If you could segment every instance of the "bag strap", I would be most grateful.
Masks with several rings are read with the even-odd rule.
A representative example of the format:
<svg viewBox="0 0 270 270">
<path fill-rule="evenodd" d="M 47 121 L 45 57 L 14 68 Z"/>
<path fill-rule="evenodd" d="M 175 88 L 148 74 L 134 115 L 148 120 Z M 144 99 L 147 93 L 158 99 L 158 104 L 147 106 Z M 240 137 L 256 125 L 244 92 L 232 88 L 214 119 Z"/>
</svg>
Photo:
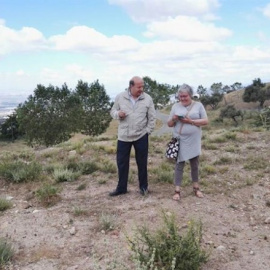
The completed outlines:
<svg viewBox="0 0 270 270">
<path fill-rule="evenodd" d="M 192 101 L 191 105 L 187 111 L 187 112 L 185 116 L 186 117 L 187 117 L 192 108 L 195 103 L 195 101 Z M 181 123 L 180 130 L 179 128 L 179 133 L 180 135 L 184 124 L 184 123 Z"/>
</svg>

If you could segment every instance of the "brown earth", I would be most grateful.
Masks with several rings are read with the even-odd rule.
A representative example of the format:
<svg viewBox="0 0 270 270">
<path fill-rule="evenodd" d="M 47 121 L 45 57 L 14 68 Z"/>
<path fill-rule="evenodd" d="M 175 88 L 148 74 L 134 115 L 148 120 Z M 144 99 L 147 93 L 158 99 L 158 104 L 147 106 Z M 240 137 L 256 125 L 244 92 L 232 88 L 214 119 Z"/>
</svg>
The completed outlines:
<svg viewBox="0 0 270 270">
<path fill-rule="evenodd" d="M 185 227 L 190 220 L 201 220 L 203 225 L 202 247 L 212 250 L 209 260 L 201 270 L 268 270 L 270 263 L 270 169 L 269 132 L 243 130 L 237 133 L 237 140 L 217 143 L 217 149 L 207 149 L 205 138 L 201 166 L 201 169 L 210 164 L 217 170 L 202 177 L 201 186 L 206 198 L 201 199 L 194 197 L 190 184 L 186 184 L 182 190 L 182 198 L 180 202 L 172 201 L 173 184 L 158 182 L 152 168 L 160 167 L 162 163 L 166 162 L 163 154 L 167 138 L 153 139 L 150 144 L 149 165 L 149 183 L 151 193 L 143 197 L 138 192 L 136 176 L 129 184 L 129 193 L 115 198 L 108 197 L 108 193 L 116 187 L 117 173 L 105 174 L 99 173 L 80 177 L 78 181 L 61 183 L 61 200 L 51 207 L 45 208 L 35 199 L 34 192 L 43 183 L 9 184 L 0 178 L 0 196 L 9 199 L 13 204 L 12 208 L 0 214 L 0 237 L 4 237 L 12 243 L 15 253 L 13 260 L 6 268 L 12 270 L 95 270 L 100 269 L 109 270 L 136 269 L 130 258 L 131 253 L 125 235 L 132 236 L 136 227 L 146 223 L 152 229 L 161 225 L 161 210 L 175 214 L 180 228 Z M 204 131 L 205 137 L 212 139 L 226 133 L 226 128 L 215 130 L 209 128 Z M 104 230 L 101 219 L 107 217 L 114 217 L 115 226 L 110 230 Z M 248 168 L 247 164 L 252 164 L 258 160 L 263 161 L 265 166 L 260 169 L 260 163 L 254 168 Z M 83 159 L 93 159 L 94 152 L 89 151 L 82 154 Z M 99 153 L 115 163 L 115 154 Z M 231 162 L 224 164 L 217 163 L 221 157 L 231 158 Z M 132 156 L 131 161 L 131 169 L 136 172 L 135 162 Z M 51 151 L 46 149 L 34 151 L 38 158 L 43 151 Z M 97 144 L 114 144 L 114 139 L 106 142 L 97 142 Z M 86 188 L 82 190 L 77 189 L 80 184 L 86 184 Z M 8 145 L 4 150 L 11 149 Z M 13 143 L 12 148 L 16 149 Z"/>
</svg>

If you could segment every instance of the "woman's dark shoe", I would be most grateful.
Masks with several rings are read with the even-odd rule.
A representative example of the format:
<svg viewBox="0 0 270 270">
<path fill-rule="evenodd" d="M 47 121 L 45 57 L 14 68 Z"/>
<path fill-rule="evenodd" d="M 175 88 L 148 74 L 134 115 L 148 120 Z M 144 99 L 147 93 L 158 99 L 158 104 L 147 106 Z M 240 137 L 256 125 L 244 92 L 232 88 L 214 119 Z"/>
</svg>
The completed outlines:
<svg viewBox="0 0 270 270">
<path fill-rule="evenodd" d="M 114 191 L 109 193 L 109 196 L 117 196 L 122 195 L 127 193 L 127 191 L 120 191 L 116 190 Z"/>
<path fill-rule="evenodd" d="M 199 187 L 193 187 L 193 191 L 196 197 L 201 198 L 205 197 L 204 196 L 202 192 L 201 192 Z"/>
</svg>

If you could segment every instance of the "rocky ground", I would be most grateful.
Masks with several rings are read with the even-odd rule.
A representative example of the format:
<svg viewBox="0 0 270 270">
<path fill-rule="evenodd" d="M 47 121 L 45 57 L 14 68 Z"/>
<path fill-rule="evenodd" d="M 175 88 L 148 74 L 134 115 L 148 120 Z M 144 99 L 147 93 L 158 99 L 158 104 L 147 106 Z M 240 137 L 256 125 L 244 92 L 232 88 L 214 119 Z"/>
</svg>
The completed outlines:
<svg viewBox="0 0 270 270">
<path fill-rule="evenodd" d="M 33 200 L 29 200 L 31 186 L 6 186 L 1 181 L 1 194 L 6 196 L 13 202 L 14 207 L 1 215 L 1 236 L 5 236 L 12 242 L 15 249 L 15 257 L 8 269 L 25 270 L 54 269 L 83 269 L 122 269 L 121 263 L 132 266 L 129 261 L 129 251 L 125 234 L 132 235 L 134 227 L 144 223 L 154 227 L 160 218 L 161 209 L 167 212 L 175 213 L 180 226 L 185 226 L 189 220 L 201 220 L 203 224 L 203 245 L 207 248 L 213 248 L 209 261 L 202 269 L 229 270 L 268 270 L 270 263 L 270 210 L 269 203 L 270 199 L 269 178 L 267 182 L 263 181 L 257 184 L 236 190 L 227 195 L 221 194 L 211 195 L 206 194 L 205 198 L 199 199 L 193 196 L 189 186 L 182 191 L 183 197 L 180 202 L 176 202 L 171 199 L 172 187 L 165 185 L 151 185 L 151 193 L 144 197 L 139 194 L 135 183 L 130 186 L 128 194 L 115 198 L 109 198 L 108 193 L 115 185 L 113 179 L 109 185 L 104 186 L 89 182 L 86 189 L 82 191 L 76 191 L 77 184 L 69 183 L 65 184 L 61 193 L 62 201 L 50 208 L 42 208 Z M 117 224 L 113 230 L 106 232 L 101 228 L 100 221 L 101 213 L 114 214 Z M 78 209 L 87 209 L 87 214 L 74 216 L 74 206 Z"/>
<path fill-rule="evenodd" d="M 235 162 L 225 166 L 221 165 L 216 165 L 217 172 L 204 178 L 202 188 L 205 196 L 202 200 L 194 196 L 190 184 L 182 188 L 182 200 L 178 202 L 172 200 L 173 190 L 172 184 L 156 182 L 151 175 L 150 188 L 151 193 L 146 196 L 141 196 L 138 191 L 136 179 L 129 184 L 129 193 L 118 197 L 111 198 L 107 194 L 115 188 L 117 175 L 110 175 L 107 180 L 103 182 L 101 176 L 87 175 L 74 182 L 67 182 L 61 183 L 61 200 L 51 207 L 44 207 L 37 200 L 33 193 L 40 185 L 39 181 L 23 184 L 10 184 L 0 178 L 0 196 L 11 201 L 14 207 L 0 214 L 0 237 L 5 237 L 13 246 L 15 253 L 13 260 L 5 269 L 16 270 L 114 270 L 135 269 L 130 257 L 131 253 L 127 240 L 127 236 L 132 236 L 136 227 L 146 223 L 153 230 L 161 224 L 161 212 L 174 213 L 180 228 L 185 227 L 190 220 L 201 220 L 203 225 L 203 233 L 202 246 L 212 251 L 209 260 L 201 270 L 268 270 L 270 263 L 270 195 L 269 154 L 269 133 L 256 133 L 242 132 L 233 144 L 229 141 L 224 143 L 218 143 L 219 147 L 215 150 L 204 149 L 202 159 L 209 164 L 217 164 L 217 157 L 223 157 L 226 149 L 232 151 L 231 147 L 238 147 L 236 152 L 230 154 Z M 268 167 L 261 169 L 245 170 L 243 164 L 254 156 L 268 163 Z M 164 158 L 162 152 L 159 156 L 153 150 L 150 155 L 150 166 L 157 164 Z M 112 218 L 108 223 L 114 226 L 108 230 L 103 226 L 105 218 Z M 157 141 L 153 141 L 155 151 L 160 147 L 164 150 L 164 143 L 159 146 Z M 80 184 L 85 184 L 85 189 L 77 190 Z M 11 148 L 16 151 L 14 144 Z M 112 153 L 111 160 L 115 158 Z M 134 162 L 130 165 L 134 167 Z"/>
</svg>

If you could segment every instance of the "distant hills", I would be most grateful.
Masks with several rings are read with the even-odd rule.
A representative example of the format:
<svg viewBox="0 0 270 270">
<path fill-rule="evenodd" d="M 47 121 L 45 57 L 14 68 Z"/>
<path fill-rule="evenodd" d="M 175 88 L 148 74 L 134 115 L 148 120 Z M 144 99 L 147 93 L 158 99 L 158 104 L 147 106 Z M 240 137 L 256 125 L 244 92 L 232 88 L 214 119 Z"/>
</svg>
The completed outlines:
<svg viewBox="0 0 270 270">
<path fill-rule="evenodd" d="M 219 103 L 223 106 L 230 105 L 234 105 L 235 109 L 246 110 L 259 109 L 259 102 L 251 102 L 247 103 L 243 101 L 242 97 L 245 89 L 241 89 L 224 95 L 224 97 L 221 103 Z M 267 100 L 264 104 L 264 106 L 270 106 L 270 100 Z"/>
</svg>

